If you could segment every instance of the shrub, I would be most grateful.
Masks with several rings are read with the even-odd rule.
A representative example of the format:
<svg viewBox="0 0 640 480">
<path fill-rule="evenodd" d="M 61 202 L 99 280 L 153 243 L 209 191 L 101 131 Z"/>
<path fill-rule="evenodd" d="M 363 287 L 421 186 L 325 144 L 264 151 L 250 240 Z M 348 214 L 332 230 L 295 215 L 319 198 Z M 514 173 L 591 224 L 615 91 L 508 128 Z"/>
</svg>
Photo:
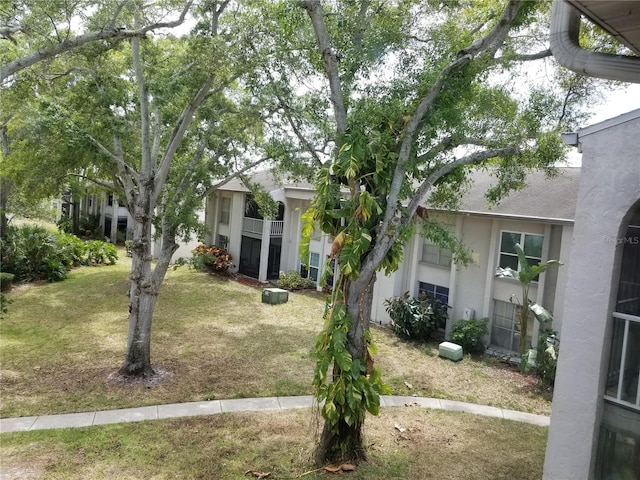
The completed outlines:
<svg viewBox="0 0 640 480">
<path fill-rule="evenodd" d="M 92 214 L 84 214 L 79 217 L 79 229 L 83 236 L 86 238 L 98 239 L 102 237 L 101 232 L 100 225 L 100 216 Z"/>
<path fill-rule="evenodd" d="M 484 318 L 477 320 L 458 320 L 453 326 L 451 332 L 451 341 L 456 344 L 460 345 L 465 353 L 483 353 L 485 348 L 481 338 L 487 333 L 488 318 Z"/>
<path fill-rule="evenodd" d="M 193 251 L 192 265 L 198 270 L 219 272 L 221 273 L 225 273 L 233 266 L 231 254 L 225 249 L 217 246 L 208 246 L 201 244 L 196 247 Z"/>
<path fill-rule="evenodd" d="M 17 281 L 31 281 L 49 278 L 49 268 L 50 264 L 47 260 L 57 259 L 58 242 L 55 234 L 49 232 L 41 226 L 26 225 L 19 228 L 8 228 L 5 236 L 0 245 L 2 256 L 1 260 L 4 271 L 14 274 Z"/>
<path fill-rule="evenodd" d="M 57 226 L 59 231 L 63 233 L 69 233 L 69 234 L 73 233 L 73 223 L 72 218 L 66 215 L 63 215 L 56 223 Z"/>
<path fill-rule="evenodd" d="M 279 278 L 276 282 L 276 286 L 280 288 L 292 291 L 302 289 L 313 288 L 313 281 L 308 278 L 302 278 L 300 274 L 296 271 L 293 270 L 286 273 L 280 271 Z"/>
<path fill-rule="evenodd" d="M 4 318 L 3 317 L 8 311 L 8 305 L 13 302 L 13 300 L 8 298 L 4 293 L 0 292 L 0 318 Z"/>
<path fill-rule="evenodd" d="M 91 240 L 86 243 L 86 252 L 85 265 L 105 265 L 107 264 L 114 265 L 118 259 L 116 246 L 108 242 L 97 240 Z"/>
<path fill-rule="evenodd" d="M 410 297 L 407 291 L 403 296 L 385 300 L 386 309 L 391 318 L 391 325 L 394 333 L 402 338 L 419 341 L 427 341 L 437 329 L 445 326 L 447 317 L 446 308 L 439 302 L 429 297 L 421 296 L 420 298 Z"/>
<path fill-rule="evenodd" d="M 555 377 L 556 373 L 559 349 L 559 341 L 557 337 L 557 332 L 550 330 L 542 330 L 538 338 L 536 361 L 537 365 L 536 372 L 541 384 L 544 388 L 553 387 L 555 382 Z"/>
<path fill-rule="evenodd" d="M 76 267 L 85 264 L 86 244 L 84 241 L 72 234 L 60 233 L 57 237 L 59 245 L 59 255 L 62 262 L 67 268 Z"/>
<path fill-rule="evenodd" d="M 85 242 L 71 234 L 59 233 L 51 233 L 42 227 L 26 225 L 19 228 L 9 228 L 5 237 L 0 242 L 1 259 L 3 270 L 8 273 L 14 274 L 15 280 L 25 282 L 39 280 L 59 281 L 65 279 L 69 270 L 74 266 L 93 264 L 114 264 L 117 259 L 117 251 L 115 247 L 107 242 L 95 241 Z"/>
<path fill-rule="evenodd" d="M 13 280 L 15 276 L 14 274 L 6 272 L 0 272 L 0 292 L 5 292 L 10 290 L 12 285 Z"/>
</svg>

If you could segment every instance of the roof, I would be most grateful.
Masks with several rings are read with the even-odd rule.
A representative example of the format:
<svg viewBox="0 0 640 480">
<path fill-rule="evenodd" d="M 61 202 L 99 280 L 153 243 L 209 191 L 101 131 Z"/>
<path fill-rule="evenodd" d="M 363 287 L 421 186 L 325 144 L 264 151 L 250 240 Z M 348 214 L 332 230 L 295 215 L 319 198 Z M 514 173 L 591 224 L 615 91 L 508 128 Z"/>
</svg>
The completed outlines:
<svg viewBox="0 0 640 480">
<path fill-rule="evenodd" d="M 463 195 L 459 209 L 461 213 L 507 217 L 530 220 L 542 220 L 547 222 L 572 223 L 574 218 L 580 178 L 580 168 L 574 167 L 559 168 L 559 176 L 548 178 L 544 172 L 534 171 L 528 174 L 526 180 L 526 185 L 523 189 L 513 192 L 496 205 L 491 206 L 484 195 L 491 186 L 496 185 L 497 181 L 490 171 L 482 170 L 475 170 L 473 177 L 473 184 L 469 191 Z"/>
<path fill-rule="evenodd" d="M 247 175 L 252 181 L 261 185 L 269 192 L 283 189 L 314 190 L 314 186 L 308 182 L 300 181 L 293 182 L 286 178 L 274 178 L 273 172 L 270 170 L 261 170 Z M 219 188 L 219 190 L 245 192 L 249 192 L 249 189 L 245 186 L 240 178 L 236 177 Z"/>
<path fill-rule="evenodd" d="M 640 0 L 613 1 L 607 0 L 566 0 L 588 18 L 610 34 L 623 44 L 633 51 L 636 55 L 640 55 Z"/>
</svg>

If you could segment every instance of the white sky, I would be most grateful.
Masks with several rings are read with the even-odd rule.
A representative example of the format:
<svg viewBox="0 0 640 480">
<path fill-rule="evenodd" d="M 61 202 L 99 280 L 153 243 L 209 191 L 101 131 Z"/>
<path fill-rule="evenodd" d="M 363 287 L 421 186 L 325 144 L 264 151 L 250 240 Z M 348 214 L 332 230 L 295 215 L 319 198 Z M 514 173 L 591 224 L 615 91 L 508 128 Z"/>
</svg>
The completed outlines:
<svg viewBox="0 0 640 480">
<path fill-rule="evenodd" d="M 594 124 L 631 111 L 636 109 L 640 109 L 640 83 L 628 85 L 612 91 L 608 94 L 608 98 L 605 104 L 594 109 L 594 114 L 589 124 Z M 581 127 L 586 127 L 586 124 Z"/>
</svg>

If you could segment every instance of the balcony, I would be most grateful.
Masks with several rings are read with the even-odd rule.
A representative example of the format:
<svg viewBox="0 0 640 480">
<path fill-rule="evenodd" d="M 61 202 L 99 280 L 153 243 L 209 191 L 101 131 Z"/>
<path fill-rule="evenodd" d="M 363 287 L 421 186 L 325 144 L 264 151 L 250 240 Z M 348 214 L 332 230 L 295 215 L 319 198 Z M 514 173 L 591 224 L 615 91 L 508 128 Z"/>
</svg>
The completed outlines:
<svg viewBox="0 0 640 480">
<path fill-rule="evenodd" d="M 247 217 L 243 217 L 243 234 L 248 234 L 252 236 L 262 236 L 264 220 L 260 219 L 253 218 Z M 283 220 L 275 220 L 271 222 L 270 237 L 282 237 L 283 233 Z"/>
</svg>

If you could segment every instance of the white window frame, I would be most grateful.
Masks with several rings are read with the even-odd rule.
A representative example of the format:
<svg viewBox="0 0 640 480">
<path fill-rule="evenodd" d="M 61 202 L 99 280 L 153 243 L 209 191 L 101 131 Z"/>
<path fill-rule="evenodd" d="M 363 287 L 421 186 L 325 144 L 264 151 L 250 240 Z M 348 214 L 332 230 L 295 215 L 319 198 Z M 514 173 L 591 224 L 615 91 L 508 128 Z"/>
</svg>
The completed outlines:
<svg viewBox="0 0 640 480">
<path fill-rule="evenodd" d="M 502 238 L 504 233 L 515 234 L 520 235 L 520 241 L 514 243 L 519 243 L 524 250 L 525 241 L 527 236 L 534 236 L 542 238 L 542 243 L 540 253 L 540 257 L 535 256 L 531 255 L 527 255 L 527 253 L 525 250 L 525 256 L 528 260 L 531 259 L 538 260 L 541 264 L 544 247 L 544 235 L 542 234 L 526 232 L 521 232 L 509 230 L 501 230 L 500 235 L 500 240 L 498 256 L 498 263 L 497 267 L 505 268 L 501 263 L 501 259 L 502 255 L 504 255 L 516 258 L 518 267 L 516 271 L 521 271 L 522 267 L 520 260 L 517 253 L 503 252 L 502 247 Z"/>
<path fill-rule="evenodd" d="M 441 247 L 437 245 L 428 239 L 424 239 L 422 249 L 421 262 L 431 265 L 450 268 L 452 264 L 452 252 L 450 249 Z M 429 256 L 435 257 L 435 260 L 428 259 Z"/>
<path fill-rule="evenodd" d="M 439 301 L 443 306 L 448 307 L 450 297 L 450 291 L 449 287 L 447 287 L 427 282 L 418 281 L 418 294 L 425 293 L 434 299 Z M 446 290 L 446 302 L 442 302 L 441 297 L 445 295 L 437 290 L 442 289 Z M 427 287 L 421 290 L 421 284 Z"/>
<path fill-rule="evenodd" d="M 640 372 L 639 372 L 637 381 L 635 402 L 630 402 L 622 399 L 623 385 L 623 381 L 628 380 L 625 376 L 625 372 L 627 352 L 627 348 L 629 344 L 629 330 L 631 323 L 640 324 L 640 317 L 632 315 L 616 312 L 612 312 L 613 319 L 624 322 L 621 354 L 619 364 L 617 366 L 618 377 L 615 396 L 605 394 L 607 390 L 605 386 L 605 393 L 604 397 L 607 401 L 627 407 L 640 412 Z M 608 365 L 607 374 L 611 373 L 612 365 Z M 613 360 L 610 358 L 609 363 Z"/>
<path fill-rule="evenodd" d="M 231 207 L 231 198 L 227 197 L 221 197 L 220 214 L 220 223 L 228 225 L 230 221 Z"/>
<path fill-rule="evenodd" d="M 217 241 L 216 245 L 221 248 L 228 249 L 229 242 L 229 238 L 227 235 L 219 234 L 218 235 Z"/>
<path fill-rule="evenodd" d="M 310 278 L 313 282 L 318 282 L 319 278 L 320 268 L 320 254 L 316 252 L 309 252 L 308 264 L 301 263 L 300 268 L 300 273 L 303 278 Z M 303 275 L 303 272 L 306 272 L 306 275 Z M 315 258 L 317 261 L 313 262 Z"/>
</svg>

